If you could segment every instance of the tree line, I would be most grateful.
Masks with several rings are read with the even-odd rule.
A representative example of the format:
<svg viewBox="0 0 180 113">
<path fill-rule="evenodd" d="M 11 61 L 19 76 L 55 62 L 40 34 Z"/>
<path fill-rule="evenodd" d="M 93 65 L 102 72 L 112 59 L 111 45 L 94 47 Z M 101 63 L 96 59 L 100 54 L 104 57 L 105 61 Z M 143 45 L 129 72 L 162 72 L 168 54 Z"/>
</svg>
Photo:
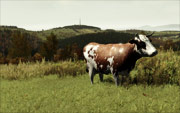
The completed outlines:
<svg viewBox="0 0 180 113">
<path fill-rule="evenodd" d="M 42 61 L 40 60 L 44 59 L 47 61 L 55 61 L 71 59 L 72 60 L 76 60 L 83 59 L 83 47 L 90 42 L 95 42 L 104 44 L 111 43 L 125 43 L 127 42 L 134 37 L 134 34 L 109 30 L 102 32 L 87 34 L 80 35 L 58 40 L 58 38 L 53 32 L 49 35 L 45 37 L 45 40 L 40 39 L 36 34 L 32 34 L 19 31 L 17 31 L 5 30 L 4 32 L 0 31 L 0 63 L 18 63 L 19 61 L 23 62 L 32 61 Z M 170 40 L 163 41 L 159 39 L 155 38 L 153 38 L 153 42 L 156 47 L 159 48 L 162 46 L 166 49 L 172 48 L 174 50 L 178 50 L 179 47 L 180 49 L 180 41 L 172 42 L 174 41 Z"/>
</svg>

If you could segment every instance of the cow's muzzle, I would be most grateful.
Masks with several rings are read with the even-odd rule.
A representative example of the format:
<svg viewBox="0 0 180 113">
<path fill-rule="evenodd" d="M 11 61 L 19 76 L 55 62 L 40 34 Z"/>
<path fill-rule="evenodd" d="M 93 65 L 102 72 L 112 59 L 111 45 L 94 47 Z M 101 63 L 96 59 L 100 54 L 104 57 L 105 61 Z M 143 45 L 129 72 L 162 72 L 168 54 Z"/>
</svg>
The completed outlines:
<svg viewBox="0 0 180 113">
<path fill-rule="evenodd" d="M 158 53 L 157 49 L 156 51 L 154 51 L 151 55 L 151 57 L 157 55 Z"/>
</svg>

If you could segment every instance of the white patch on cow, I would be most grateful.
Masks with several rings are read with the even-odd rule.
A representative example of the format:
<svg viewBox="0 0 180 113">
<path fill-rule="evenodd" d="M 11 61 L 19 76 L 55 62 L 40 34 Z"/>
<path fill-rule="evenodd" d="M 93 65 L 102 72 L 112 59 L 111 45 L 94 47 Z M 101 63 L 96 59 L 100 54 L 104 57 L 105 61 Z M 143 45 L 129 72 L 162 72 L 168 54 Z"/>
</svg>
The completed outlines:
<svg viewBox="0 0 180 113">
<path fill-rule="evenodd" d="M 99 46 L 100 45 L 97 45 L 93 47 L 93 50 L 97 50 Z"/>
<path fill-rule="evenodd" d="M 101 70 L 103 67 L 103 65 L 100 65 Z"/>
<path fill-rule="evenodd" d="M 96 56 L 95 51 L 97 51 L 97 50 L 99 46 L 100 45 L 97 45 L 93 47 L 93 49 L 88 53 L 92 56 L 95 56 L 95 54 Z"/>
<path fill-rule="evenodd" d="M 138 52 L 137 48 L 137 44 L 136 46 L 135 44 L 134 51 Z"/>
<path fill-rule="evenodd" d="M 140 43 L 140 39 L 136 37 L 135 36 L 135 40 L 139 41 Z"/>
<path fill-rule="evenodd" d="M 89 53 L 89 55 L 94 56 L 94 54 L 95 56 L 94 51 L 91 50 Z"/>
<path fill-rule="evenodd" d="M 116 47 L 113 47 L 110 49 L 116 51 Z"/>
<path fill-rule="evenodd" d="M 85 52 L 83 53 L 87 61 L 88 62 L 87 65 L 89 65 L 89 67 L 94 67 L 95 69 L 97 69 L 97 63 L 95 62 L 95 59 L 91 57 L 89 57 L 89 55 L 93 56 L 93 57 L 96 56 L 96 54 L 95 51 L 97 51 L 97 49 L 98 49 L 99 45 L 87 45 L 86 48 Z M 89 51 L 89 54 L 88 54 L 88 51 Z M 92 50 L 90 50 L 92 48 Z M 88 64 L 89 63 L 89 64 Z"/>
<path fill-rule="evenodd" d="M 109 62 L 110 62 L 110 67 L 114 62 L 114 56 L 111 57 L 106 60 Z"/>
<path fill-rule="evenodd" d="M 110 70 L 112 74 L 113 72 L 113 67 L 110 67 Z"/>
<path fill-rule="evenodd" d="M 87 60 L 89 59 L 88 55 L 88 51 L 93 47 L 93 45 L 90 45 L 86 46 L 85 50 L 86 48 L 85 52 L 83 52 L 84 55 Z"/>
<path fill-rule="evenodd" d="M 145 41 L 149 41 L 149 39 L 144 35 L 139 35 L 139 39 L 144 42 Z"/>
<path fill-rule="evenodd" d="M 110 70 L 112 74 L 113 72 L 113 65 L 112 65 L 114 62 L 114 56 L 111 57 L 106 60 L 110 63 Z"/>
<path fill-rule="evenodd" d="M 103 58 L 106 59 L 108 57 Z"/>
<path fill-rule="evenodd" d="M 124 50 L 124 48 L 120 48 L 119 51 L 121 54 Z"/>
</svg>

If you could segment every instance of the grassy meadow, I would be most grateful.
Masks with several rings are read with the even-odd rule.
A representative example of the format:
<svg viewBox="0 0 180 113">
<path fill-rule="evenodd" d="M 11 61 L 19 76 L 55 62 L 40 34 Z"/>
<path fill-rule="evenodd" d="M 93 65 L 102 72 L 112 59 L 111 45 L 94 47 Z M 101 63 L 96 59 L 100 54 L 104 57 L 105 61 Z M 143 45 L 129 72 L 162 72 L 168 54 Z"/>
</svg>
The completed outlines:
<svg viewBox="0 0 180 113">
<path fill-rule="evenodd" d="M 1 112 L 4 113 L 6 112 L 9 113 L 15 112 L 20 113 L 30 112 L 35 113 L 70 113 L 75 112 L 82 113 L 93 112 L 97 113 L 98 112 L 108 113 L 135 112 L 139 113 L 142 112 L 155 112 L 153 113 L 162 112 L 166 113 L 169 112 L 180 112 L 180 96 L 179 98 L 180 91 L 179 86 L 175 85 L 150 86 L 140 85 L 130 85 L 127 87 L 115 87 L 114 83 L 105 81 L 104 83 L 100 83 L 97 75 L 95 78 L 95 84 L 91 85 L 87 74 L 81 76 L 75 77 L 68 77 L 59 78 L 55 75 L 46 76 L 42 78 L 35 78 L 28 80 L 19 81 L 15 81 L 1 80 Z M 107 75 L 105 79 L 110 79 Z"/>
<path fill-rule="evenodd" d="M 115 84 L 112 75 L 105 75 L 104 81 L 102 84 L 96 74 L 94 86 L 90 84 L 90 80 L 87 73 L 85 71 L 86 66 L 84 61 L 63 61 L 55 63 L 51 62 L 22 63 L 15 65 L 10 64 L 8 65 L 0 65 L 0 79 L 1 77 L 0 86 L 0 94 L 1 98 L 0 103 L 0 112 L 4 113 L 21 112 L 33 112 L 42 113 L 46 112 L 53 113 L 51 112 L 60 113 L 67 113 L 76 112 L 80 113 L 93 112 L 113 113 L 130 112 L 165 112 L 163 113 L 172 112 L 180 112 L 180 56 L 175 52 L 170 50 L 166 51 L 159 51 L 159 54 L 157 56 L 150 58 L 143 58 L 138 61 L 134 70 L 130 73 L 130 77 L 125 80 L 123 86 L 115 86 Z"/>
</svg>

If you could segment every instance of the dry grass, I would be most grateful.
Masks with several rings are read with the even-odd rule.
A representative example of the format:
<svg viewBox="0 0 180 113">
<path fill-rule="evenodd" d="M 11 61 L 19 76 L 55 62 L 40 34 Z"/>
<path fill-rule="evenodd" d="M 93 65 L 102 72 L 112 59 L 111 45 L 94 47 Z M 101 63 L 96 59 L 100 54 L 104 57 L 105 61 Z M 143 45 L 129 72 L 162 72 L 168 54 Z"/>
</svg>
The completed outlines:
<svg viewBox="0 0 180 113">
<path fill-rule="evenodd" d="M 130 74 L 130 77 L 123 83 L 131 84 L 129 83 L 152 84 L 176 84 L 180 85 L 180 56 L 176 53 L 171 50 L 167 51 L 159 51 L 159 53 L 157 56 L 150 58 L 143 58 L 139 60 L 138 61 L 135 68 Z M 68 76 L 76 76 L 81 75 L 86 73 L 85 69 L 86 65 L 87 64 L 83 61 L 75 61 L 73 62 L 69 60 L 70 61 L 63 61 L 55 63 L 53 62 L 45 62 L 45 61 L 33 63 L 21 63 L 17 65 L 11 65 L 13 64 L 7 65 L 0 65 L 0 77 L 4 79 L 13 80 L 26 79 L 34 77 L 41 77 L 46 76 L 51 74 L 55 74 L 59 77 Z"/>
<path fill-rule="evenodd" d="M 75 61 L 77 62 L 65 61 L 56 63 L 52 62 L 48 62 L 42 61 L 43 62 L 29 63 L 21 63 L 17 65 L 11 65 L 13 64 L 5 65 L 0 65 L 0 77 L 4 79 L 13 80 L 26 79 L 34 77 L 42 77 L 46 75 L 54 74 L 58 74 L 59 77 L 66 76 L 73 76 L 80 75 L 85 73 L 85 63 L 82 62 L 84 61 Z"/>
</svg>

